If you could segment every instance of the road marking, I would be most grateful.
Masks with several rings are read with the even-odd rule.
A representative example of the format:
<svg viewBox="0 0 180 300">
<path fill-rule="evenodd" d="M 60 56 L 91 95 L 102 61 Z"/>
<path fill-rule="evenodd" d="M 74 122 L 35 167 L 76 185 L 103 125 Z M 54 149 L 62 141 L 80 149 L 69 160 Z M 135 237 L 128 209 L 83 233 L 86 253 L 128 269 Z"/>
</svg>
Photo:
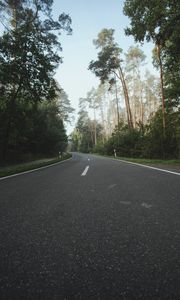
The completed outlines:
<svg viewBox="0 0 180 300">
<path fill-rule="evenodd" d="M 146 168 L 157 170 L 159 171 L 168 173 L 180 176 L 180 173 L 174 172 L 175 171 L 171 171 L 164 169 L 162 169 L 150 166 L 137 163 L 126 161 L 124 160 L 114 159 L 112 160 L 122 162 L 124 163 L 131 164 Z"/>
<path fill-rule="evenodd" d="M 118 185 L 116 184 L 112 184 L 108 186 L 107 190 L 111 190 L 112 189 L 116 186 Z"/>
<path fill-rule="evenodd" d="M 87 174 L 89 167 L 90 166 L 86 166 L 86 167 L 82 174 L 81 175 L 81 176 L 85 176 Z"/>
<path fill-rule="evenodd" d="M 131 203 L 131 201 L 120 201 L 120 203 L 126 205 L 130 205 Z"/>
<path fill-rule="evenodd" d="M 142 206 L 148 209 L 152 207 L 152 205 L 148 204 L 143 202 L 141 205 Z"/>
<path fill-rule="evenodd" d="M 95 156 L 97 158 L 106 159 L 106 158 L 110 160 L 112 160 L 118 162 L 118 161 L 124 163 L 135 165 L 146 168 L 152 169 L 163 172 L 172 174 L 180 176 L 180 173 L 173 171 L 168 170 L 154 167 L 148 165 L 144 165 L 139 163 L 132 162 L 124 160 L 112 158 L 110 157 L 106 157 L 99 155 L 99 156 L 94 154 L 93 156 Z"/>
<path fill-rule="evenodd" d="M 55 163 L 45 166 L 41 167 L 31 170 L 22 172 L 15 174 L 10 175 L 8 176 L 2 177 L 1 176 L 0 181 L 3 180 L 13 177 L 14 177 L 30 173 L 44 169 L 57 165 L 63 163 L 72 159 L 73 158 L 71 158 Z"/>
</svg>

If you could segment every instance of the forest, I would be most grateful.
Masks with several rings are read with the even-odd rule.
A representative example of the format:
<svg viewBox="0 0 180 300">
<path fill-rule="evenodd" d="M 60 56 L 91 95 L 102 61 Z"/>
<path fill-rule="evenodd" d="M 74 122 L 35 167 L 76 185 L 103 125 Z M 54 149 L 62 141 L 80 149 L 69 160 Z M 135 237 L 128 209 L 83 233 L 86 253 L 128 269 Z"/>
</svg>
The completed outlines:
<svg viewBox="0 0 180 300">
<path fill-rule="evenodd" d="M 168 159 L 180 157 L 180 52 L 179 48 L 180 42 L 180 3 L 177 1 L 149 1 L 144 4 L 138 0 L 124 1 L 124 14 L 130 18 L 130 26 L 124 30 L 127 36 L 133 35 L 135 43 L 125 53 L 115 40 L 114 35 L 114 29 L 103 28 L 92 42 L 97 50 L 97 59 L 90 62 L 88 68 L 95 76 L 99 78 L 99 84 L 98 88 L 92 87 L 85 98 L 79 98 L 79 104 L 78 121 L 71 137 L 72 149 L 76 151 L 89 152 L 110 155 L 114 155 L 114 152 L 121 157 L 153 158 Z M 152 56 L 153 65 L 157 69 L 159 76 L 154 76 L 148 69 L 144 68 L 146 61 L 146 56 L 137 43 L 142 43 L 152 41 L 154 45 Z"/>
<path fill-rule="evenodd" d="M 26 0 L 2 0 L 0 3 L 0 17 L 3 28 L 3 32 L 0 38 L 0 160 L 1 164 L 8 162 L 9 163 L 28 161 L 38 158 L 56 156 L 66 150 L 68 139 L 64 124 L 69 121 L 74 110 L 71 105 L 68 95 L 54 78 L 57 67 L 62 63 L 62 57 L 58 54 L 62 52 L 62 47 L 57 35 L 64 31 L 68 34 L 72 33 L 71 22 L 71 18 L 63 12 L 58 19 L 54 21 L 51 13 L 53 1 L 49 0 L 34 0 L 30 1 Z"/>
<path fill-rule="evenodd" d="M 88 91 L 86 97 L 79 99 L 78 119 L 74 129 L 69 138 L 72 151 L 88 152 L 106 155 L 113 155 L 115 151 L 118 156 L 167 159 L 180 157 L 180 9 L 180 2 L 164 0 L 160 1 L 154 0 L 143 3 L 139 0 L 125 0 L 123 13 L 130 19 L 130 26 L 124 29 L 127 36 L 133 36 L 135 43 L 124 53 L 122 46 L 115 41 L 114 28 L 103 28 L 93 40 L 93 44 L 97 51 L 97 59 L 90 61 L 87 67 L 99 80 L 99 86 Z M 53 157 L 67 150 L 68 138 L 65 128 L 65 124 L 70 121 L 74 111 L 66 92 L 54 78 L 58 66 L 63 63 L 61 54 L 62 46 L 57 36 L 63 31 L 70 35 L 72 34 L 71 17 L 64 13 L 60 14 L 58 19 L 54 20 L 52 16 L 53 0 L 0 0 L 0 18 L 3 29 L 0 38 L 0 164 L 26 161 L 43 157 Z M 146 67 L 146 57 L 139 45 L 145 41 L 152 41 L 154 45 L 152 56 L 153 64 L 159 75 L 155 77 Z"/>
</svg>

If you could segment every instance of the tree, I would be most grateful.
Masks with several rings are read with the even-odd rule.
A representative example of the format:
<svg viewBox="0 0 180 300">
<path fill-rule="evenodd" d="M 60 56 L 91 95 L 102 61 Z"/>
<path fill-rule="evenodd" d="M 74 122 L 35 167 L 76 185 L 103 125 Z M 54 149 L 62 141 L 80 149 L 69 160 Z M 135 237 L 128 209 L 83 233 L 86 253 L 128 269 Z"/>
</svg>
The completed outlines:
<svg viewBox="0 0 180 300">
<path fill-rule="evenodd" d="M 83 110 L 85 109 L 80 109 L 80 110 L 78 113 L 79 117 L 76 126 L 76 132 L 78 132 L 78 139 L 79 137 L 78 146 L 78 151 L 84 152 L 88 152 L 93 148 L 94 144 L 94 137 L 93 132 L 94 130 L 92 126 L 91 121 L 88 115 L 87 111 Z"/>
<path fill-rule="evenodd" d="M 70 123 L 72 118 L 72 115 L 74 111 L 74 108 L 71 107 L 71 104 L 68 96 L 66 92 L 59 86 L 58 87 L 58 82 L 57 84 L 58 88 L 56 93 L 56 97 L 57 105 L 59 110 L 59 114 L 63 122 L 68 123 Z"/>
<path fill-rule="evenodd" d="M 87 93 L 87 97 L 79 99 L 79 107 L 80 109 L 78 113 L 78 118 L 75 129 L 72 134 L 72 148 L 82 152 L 88 152 L 93 151 L 98 143 L 103 140 L 102 139 L 102 127 L 100 123 L 98 122 L 96 114 L 96 109 L 98 108 L 97 103 L 98 105 L 97 98 L 97 91 L 94 87 Z M 93 110 L 93 120 L 89 115 L 87 110 L 89 109 L 89 108 Z"/>
<path fill-rule="evenodd" d="M 98 57 L 97 61 L 91 61 L 89 65 L 89 69 L 98 77 L 99 77 L 103 84 L 106 80 L 110 81 L 110 85 L 115 84 L 115 80 L 114 76 L 116 76 L 121 82 L 123 89 L 124 95 L 127 114 L 127 116 L 129 128 L 133 128 L 132 116 L 130 107 L 128 90 L 127 87 L 126 82 L 123 71 L 121 65 L 122 61 L 120 58 L 120 53 L 122 53 L 122 49 L 118 47 L 117 43 L 115 43 L 113 33 L 114 35 L 114 30 L 112 29 L 103 29 L 99 34 L 97 39 L 93 41 L 96 47 L 96 48 L 100 48 L 102 50 L 98 53 Z"/>
<path fill-rule="evenodd" d="M 62 13 L 56 22 L 51 16 L 52 0 L 33 0 L 30 2 L 26 0 L 0 0 L 0 7 L 3 8 L 1 17 L 6 19 L 6 11 L 10 21 L 5 26 L 5 30 L 0 40 L 0 89 L 1 95 L 0 100 L 1 104 L 4 108 L 4 117 L 5 121 L 3 125 L 2 140 L 2 151 L 3 159 L 5 159 L 8 148 L 8 144 L 13 130 L 13 124 L 16 117 L 15 108 L 20 99 L 33 103 L 36 107 L 38 102 L 54 99 L 57 89 L 57 85 L 53 77 L 57 66 L 62 60 L 57 51 L 62 51 L 61 45 L 55 32 L 60 32 L 64 30 L 71 34 L 71 20 L 69 16 Z"/>
<path fill-rule="evenodd" d="M 148 41 L 152 40 L 155 44 L 157 52 L 158 62 L 160 70 L 161 86 L 162 105 L 163 119 L 163 127 L 165 132 L 165 102 L 164 79 L 166 86 L 170 85 L 169 91 L 174 84 L 172 76 L 168 76 L 168 68 L 170 67 L 172 73 L 180 78 L 178 70 L 176 66 L 178 61 L 179 66 L 180 57 L 180 53 L 178 49 L 180 42 L 180 1 L 173 1 L 165 0 L 159 1 L 155 0 L 143 2 L 139 0 L 126 0 L 124 6 L 124 13 L 130 18 L 131 22 L 129 27 L 125 31 L 127 35 L 133 35 L 136 41 L 142 42 L 146 39 Z M 171 89 L 171 93 L 175 98 L 179 98 L 179 87 L 173 94 Z M 175 85 L 177 88 L 177 83 Z"/>
<path fill-rule="evenodd" d="M 157 78 L 153 75 L 147 70 L 146 69 L 145 76 L 143 81 L 144 91 L 144 97 L 145 101 L 144 102 L 145 114 L 145 118 L 146 122 L 145 123 L 154 115 L 159 108 L 160 104 L 159 93 L 160 95 L 160 85 L 159 78 Z"/>
<path fill-rule="evenodd" d="M 131 103 L 134 127 L 136 127 L 138 122 L 144 122 L 144 107 L 142 98 L 143 98 L 142 94 L 143 94 L 142 82 L 141 79 L 140 68 L 144 63 L 146 57 L 141 49 L 137 46 L 131 46 L 125 55 L 126 57 L 126 73 L 128 74 L 128 78 L 127 76 L 129 87 L 131 83 L 131 87 L 132 101 Z"/>
<path fill-rule="evenodd" d="M 96 91 L 96 96 L 97 96 L 96 100 L 98 104 L 98 106 L 100 110 L 101 122 L 103 130 L 103 137 L 102 135 L 103 141 L 103 145 L 107 137 L 107 123 L 105 119 L 105 106 L 107 106 L 106 96 L 107 92 L 107 83 L 104 83 L 99 85 Z"/>
<path fill-rule="evenodd" d="M 161 158 L 165 159 L 172 158 L 179 158 L 180 148 L 179 128 L 180 120 L 180 116 L 178 112 L 172 113 L 172 112 L 167 114 L 167 118 L 166 120 L 167 122 L 166 133 L 165 137 L 163 134 L 162 121 L 163 116 L 162 115 L 162 110 L 160 109 L 151 117 L 147 130 L 146 135 L 146 139 L 144 142 L 144 156 L 146 156 L 150 158 Z"/>
<path fill-rule="evenodd" d="M 25 150 L 37 155 L 39 154 L 51 156 L 56 155 L 58 156 L 59 152 L 64 152 L 67 146 L 67 136 L 65 131 L 63 122 L 59 114 L 59 108 L 56 101 L 47 102 L 43 102 L 38 104 L 36 111 L 34 111 L 30 119 L 32 123 L 29 131 L 25 136 L 27 140 L 26 145 L 27 149 Z"/>
<path fill-rule="evenodd" d="M 92 109 L 93 111 L 93 115 L 94 119 L 92 124 L 92 122 L 88 122 L 90 127 L 90 129 L 92 136 L 92 141 L 95 146 L 97 143 L 97 132 L 96 127 L 97 123 L 96 116 L 96 111 L 98 107 L 97 99 L 96 90 L 97 89 L 93 88 L 86 94 L 88 95 L 84 98 L 80 98 L 79 101 L 79 108 L 80 106 L 81 110 Z"/>
<path fill-rule="evenodd" d="M 94 144 L 96 147 L 97 141 L 97 124 L 96 115 L 96 111 L 99 107 L 98 99 L 97 96 L 97 92 L 95 88 L 93 88 L 87 93 L 87 97 L 86 99 L 89 105 L 89 108 L 93 110 L 94 122 L 93 121 L 94 125 Z"/>
</svg>

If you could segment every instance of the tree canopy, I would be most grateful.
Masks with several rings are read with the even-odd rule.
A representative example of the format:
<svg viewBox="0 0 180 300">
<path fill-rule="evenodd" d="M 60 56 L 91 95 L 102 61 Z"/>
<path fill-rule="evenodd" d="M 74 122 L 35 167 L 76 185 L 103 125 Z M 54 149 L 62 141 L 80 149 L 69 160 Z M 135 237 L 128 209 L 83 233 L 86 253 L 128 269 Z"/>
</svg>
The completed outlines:
<svg viewBox="0 0 180 300">
<path fill-rule="evenodd" d="M 130 26 L 125 29 L 125 33 L 128 35 L 133 35 L 136 42 L 144 42 L 144 39 L 148 41 L 152 40 L 156 46 L 158 46 L 161 52 L 159 57 L 161 60 L 164 78 L 165 96 L 167 102 L 168 100 L 168 106 L 172 104 L 177 105 L 180 101 L 180 84 L 179 86 L 180 78 L 180 53 L 179 49 L 180 41 L 180 2 L 177 0 L 164 0 L 160 1 L 156 0 L 149 1 L 131 0 L 126 0 L 124 4 L 124 14 L 130 18 Z"/>
<path fill-rule="evenodd" d="M 62 47 L 58 37 L 64 29 L 70 35 L 72 31 L 71 26 L 71 18 L 64 13 L 59 15 L 58 20 L 54 20 L 52 16 L 52 0 L 0 0 L 1 21 L 4 26 L 4 31 L 0 39 L 0 105 L 1 111 L 2 129 L 0 133 L 1 155 L 4 159 L 13 143 L 12 138 L 14 134 L 17 119 L 19 118 L 18 111 L 21 106 L 21 113 L 26 116 L 27 108 L 35 111 L 38 107 L 38 102 L 51 101 L 56 98 L 59 88 L 54 78 L 55 70 L 62 61 L 60 54 Z"/>
<path fill-rule="evenodd" d="M 121 82 L 124 94 L 125 104 L 127 113 L 128 125 L 131 129 L 133 126 L 131 110 L 130 106 L 128 90 L 121 63 L 123 62 L 120 56 L 122 50 L 114 40 L 114 29 L 103 29 L 98 35 L 97 39 L 92 42 L 96 45 L 96 48 L 100 48 L 100 52 L 98 54 L 98 59 L 95 61 L 91 61 L 89 65 L 89 69 L 98 77 L 99 77 L 102 83 L 108 80 L 111 85 L 116 83 L 116 76 Z"/>
</svg>

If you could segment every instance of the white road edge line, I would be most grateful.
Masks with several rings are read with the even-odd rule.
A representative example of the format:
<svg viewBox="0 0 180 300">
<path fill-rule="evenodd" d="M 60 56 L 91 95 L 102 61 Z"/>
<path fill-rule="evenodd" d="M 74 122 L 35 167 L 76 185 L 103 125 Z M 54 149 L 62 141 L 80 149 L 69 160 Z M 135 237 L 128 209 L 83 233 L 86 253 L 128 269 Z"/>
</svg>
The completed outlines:
<svg viewBox="0 0 180 300">
<path fill-rule="evenodd" d="M 45 166 L 31 170 L 22 172 L 15 174 L 10 175 L 8 176 L 2 177 L 1 176 L 0 181 L 3 180 L 13 177 L 19 176 L 25 174 L 34 172 L 40 170 L 54 166 L 58 164 L 59 164 L 63 163 L 72 159 L 73 158 L 71 158 L 55 163 Z"/>
<path fill-rule="evenodd" d="M 81 175 L 81 176 L 85 176 L 87 174 L 89 167 L 90 166 L 86 166 L 86 167 L 82 174 Z"/>
<path fill-rule="evenodd" d="M 126 161 L 125 160 L 113 159 L 115 161 L 119 161 L 121 162 L 135 165 L 146 168 L 157 170 L 159 171 L 168 173 L 180 176 L 180 173 L 175 172 L 164 169 L 156 168 L 157 167 L 152 167 L 150 166 L 137 163 Z"/>
</svg>

